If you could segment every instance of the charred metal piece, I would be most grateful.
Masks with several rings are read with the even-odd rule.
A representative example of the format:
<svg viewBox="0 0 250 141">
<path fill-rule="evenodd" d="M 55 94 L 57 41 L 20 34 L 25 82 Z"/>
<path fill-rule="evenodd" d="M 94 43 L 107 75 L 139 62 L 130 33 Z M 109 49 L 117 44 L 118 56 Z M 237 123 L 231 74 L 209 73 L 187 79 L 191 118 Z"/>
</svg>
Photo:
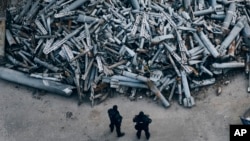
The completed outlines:
<svg viewBox="0 0 250 141">
<path fill-rule="evenodd" d="M 223 27 L 226 31 L 227 30 L 232 20 L 234 14 L 236 10 L 236 5 L 233 1 L 233 3 L 231 3 L 229 7 L 225 18 L 223 22 Z"/>
<path fill-rule="evenodd" d="M 94 17 L 83 15 L 79 14 L 76 21 L 79 22 L 83 22 L 90 23 L 98 21 L 100 19 L 98 19 Z"/>
<path fill-rule="evenodd" d="M 9 29 L 6 29 L 6 38 L 8 42 L 9 46 L 12 46 L 17 44 L 14 38 L 13 37 L 13 36 Z"/>
<path fill-rule="evenodd" d="M 184 71 L 181 71 L 181 75 L 182 85 L 184 90 L 185 98 L 183 99 L 183 103 L 185 107 L 191 107 L 195 105 L 195 102 L 193 97 L 191 96 L 189 87 L 186 74 Z"/>
<path fill-rule="evenodd" d="M 219 63 L 213 63 L 212 66 L 214 68 L 219 69 L 234 68 L 242 68 L 246 65 L 245 64 L 244 62 L 240 62 L 232 61 L 233 62 Z"/>
<path fill-rule="evenodd" d="M 86 1 L 87 3 L 87 0 L 77 0 L 75 1 L 63 9 L 62 12 L 67 11 L 71 11 L 77 8 L 78 7 L 82 6 Z"/>
<path fill-rule="evenodd" d="M 238 21 L 237 23 L 226 38 L 224 40 L 221 44 L 218 50 L 221 55 L 224 55 L 226 53 L 226 49 L 228 48 L 231 43 L 239 33 L 244 27 L 246 23 L 246 17 L 244 16 L 242 16 Z"/>
<path fill-rule="evenodd" d="M 138 0 L 130 0 L 130 2 L 132 6 L 133 9 L 138 10 L 140 9 L 140 6 Z"/>
<path fill-rule="evenodd" d="M 48 34 L 48 33 L 39 20 L 35 20 L 35 23 L 39 29 L 44 35 Z"/>
<path fill-rule="evenodd" d="M 212 54 L 210 55 L 213 55 L 214 58 L 216 58 L 220 55 L 214 46 L 208 38 L 203 32 L 204 31 L 200 31 L 199 33 L 200 37 L 208 51 Z"/>
<path fill-rule="evenodd" d="M 193 72 L 193 71 L 189 68 L 190 67 L 185 64 L 183 64 L 181 57 L 179 57 L 169 45 L 165 44 L 164 45 L 167 49 L 169 52 L 181 66 L 185 71 L 189 74 Z"/>
<path fill-rule="evenodd" d="M 190 88 L 202 87 L 203 86 L 211 85 L 215 83 L 215 78 L 212 78 L 203 80 L 200 81 L 192 80 L 193 83 L 190 84 Z"/>
<path fill-rule="evenodd" d="M 199 11 L 195 11 L 193 14 L 195 15 L 193 16 L 201 16 L 214 13 L 216 12 L 223 11 L 223 9 L 222 5 L 217 5 L 214 7 L 210 7 L 207 9 Z"/>
<path fill-rule="evenodd" d="M 39 64 L 49 69 L 54 72 L 57 72 L 61 69 L 48 63 L 40 60 L 39 58 L 34 58 L 34 62 Z"/>
<path fill-rule="evenodd" d="M 148 82 L 147 80 L 147 84 L 150 89 L 153 93 L 155 93 L 156 96 L 161 100 L 163 104 L 166 108 L 170 106 L 169 102 L 168 102 L 158 89 L 153 82 L 149 80 Z"/>
<path fill-rule="evenodd" d="M 74 31 L 66 36 L 61 40 L 58 42 L 57 42 L 54 44 L 49 48 L 47 49 L 49 50 L 45 50 L 44 53 L 47 54 L 54 50 L 58 49 L 58 48 L 62 46 L 60 45 L 62 45 L 68 40 L 74 36 L 79 32 L 80 32 L 80 30 L 84 27 L 82 26 L 78 28 Z"/>
</svg>

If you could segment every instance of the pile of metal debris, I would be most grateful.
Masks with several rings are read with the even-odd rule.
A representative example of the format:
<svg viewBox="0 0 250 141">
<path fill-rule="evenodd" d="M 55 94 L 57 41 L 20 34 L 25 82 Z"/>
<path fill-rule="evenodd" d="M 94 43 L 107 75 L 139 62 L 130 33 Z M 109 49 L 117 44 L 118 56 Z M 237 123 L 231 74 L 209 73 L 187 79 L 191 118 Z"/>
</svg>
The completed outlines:
<svg viewBox="0 0 250 141">
<path fill-rule="evenodd" d="M 103 100 L 113 91 L 131 94 L 130 98 L 135 98 L 137 93 L 143 93 L 148 96 L 152 96 L 156 99 L 160 99 L 165 107 L 169 107 L 172 99 L 177 95 L 179 104 L 190 107 L 196 104 L 189 90 L 199 87 L 214 84 L 216 76 L 235 68 L 246 68 L 246 73 L 250 74 L 249 70 L 250 56 L 248 47 L 250 34 L 249 0 L 182 0 L 108 0 L 26 0 L 14 6 L 10 5 L 7 10 L 7 24 L 6 34 L 7 44 L 5 50 L 5 55 L 7 62 L 4 67 L 0 68 L 1 72 L 0 78 L 65 95 L 70 95 L 75 88 L 81 103 L 84 98 L 89 98 L 94 106 L 95 99 Z"/>
</svg>

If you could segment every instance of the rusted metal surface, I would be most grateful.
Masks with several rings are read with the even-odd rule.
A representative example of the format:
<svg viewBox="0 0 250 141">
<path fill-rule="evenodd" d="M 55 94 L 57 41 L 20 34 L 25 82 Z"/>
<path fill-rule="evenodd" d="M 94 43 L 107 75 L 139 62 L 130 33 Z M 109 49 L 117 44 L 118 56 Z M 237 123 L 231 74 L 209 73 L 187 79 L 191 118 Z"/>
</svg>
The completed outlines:
<svg viewBox="0 0 250 141">
<path fill-rule="evenodd" d="M 6 29 L 5 23 L 5 19 L 3 18 L 1 19 L 0 17 L 0 59 L 2 59 L 5 55 L 5 27 Z"/>
<path fill-rule="evenodd" d="M 2 60 L 5 54 L 5 36 L 6 20 L 6 14 L 7 4 L 7 0 L 1 0 L 0 3 L 0 59 Z"/>
</svg>

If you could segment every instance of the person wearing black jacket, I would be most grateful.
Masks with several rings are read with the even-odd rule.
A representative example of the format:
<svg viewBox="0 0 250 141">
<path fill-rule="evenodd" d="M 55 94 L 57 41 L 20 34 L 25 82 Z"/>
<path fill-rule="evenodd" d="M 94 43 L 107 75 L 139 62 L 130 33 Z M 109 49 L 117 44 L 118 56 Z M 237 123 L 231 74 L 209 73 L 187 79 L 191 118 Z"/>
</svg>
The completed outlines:
<svg viewBox="0 0 250 141">
<path fill-rule="evenodd" d="M 113 132 L 114 128 L 115 127 L 116 127 L 117 137 L 121 137 L 125 135 L 125 133 L 122 133 L 120 130 L 121 125 L 122 121 L 122 117 L 119 112 L 118 109 L 117 105 L 114 105 L 112 109 L 111 107 L 108 111 L 109 119 L 110 119 L 110 123 L 109 128 L 110 126 L 110 131 Z"/>
<path fill-rule="evenodd" d="M 149 127 L 148 127 L 151 122 L 152 122 L 152 118 L 151 120 L 148 115 L 146 115 L 141 111 L 138 116 L 137 114 L 132 121 L 136 123 L 135 128 L 137 131 L 137 133 L 136 134 L 138 139 L 140 139 L 142 129 L 143 130 L 144 130 L 146 138 L 148 139 L 150 138 Z"/>
</svg>

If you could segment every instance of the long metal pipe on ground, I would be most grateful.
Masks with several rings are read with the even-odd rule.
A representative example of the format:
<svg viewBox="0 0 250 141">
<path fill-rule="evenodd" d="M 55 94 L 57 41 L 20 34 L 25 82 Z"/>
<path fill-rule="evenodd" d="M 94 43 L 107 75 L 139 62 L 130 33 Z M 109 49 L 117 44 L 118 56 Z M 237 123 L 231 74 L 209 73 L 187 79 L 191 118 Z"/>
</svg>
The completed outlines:
<svg viewBox="0 0 250 141">
<path fill-rule="evenodd" d="M 3 79 L 12 82 L 35 88 L 47 91 L 53 93 L 59 94 L 65 96 L 70 96 L 72 93 L 72 89 L 76 88 L 74 87 L 73 86 L 60 83 L 54 81 L 39 79 L 31 77 L 27 74 L 21 72 L 6 68 L 2 67 L 0 67 L 0 79 Z"/>
</svg>

